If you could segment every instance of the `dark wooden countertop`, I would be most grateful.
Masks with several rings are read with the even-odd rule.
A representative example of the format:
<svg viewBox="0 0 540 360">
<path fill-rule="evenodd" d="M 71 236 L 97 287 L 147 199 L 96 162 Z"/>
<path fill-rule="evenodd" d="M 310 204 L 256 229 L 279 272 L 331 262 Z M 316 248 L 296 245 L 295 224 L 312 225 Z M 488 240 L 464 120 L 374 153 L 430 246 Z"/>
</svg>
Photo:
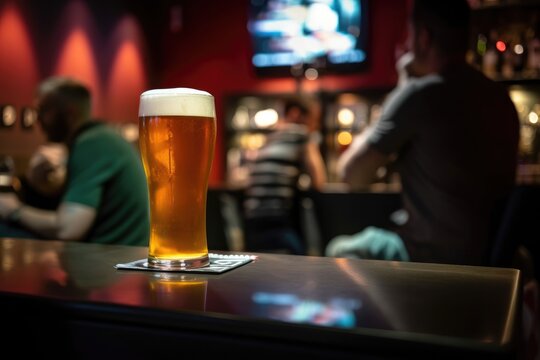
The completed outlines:
<svg viewBox="0 0 540 360">
<path fill-rule="evenodd" d="M 512 358 L 516 350 L 520 311 L 520 275 L 518 270 L 512 269 L 359 260 L 271 254 L 253 254 L 258 257 L 249 264 L 222 274 L 190 274 L 116 270 L 114 264 L 146 258 L 147 248 L 2 238 L 0 242 L 0 308 L 5 316 L 16 317 L 32 304 L 43 303 L 62 310 L 62 315 L 70 324 L 70 334 L 74 337 L 73 324 L 113 324 L 123 329 L 132 327 L 147 330 L 189 333 L 191 337 L 203 334 L 226 344 L 248 342 L 275 344 L 271 349 L 291 349 L 311 351 L 322 356 L 336 352 L 353 357 L 361 353 L 388 358 L 442 354 L 452 357 L 456 354 L 467 353 L 489 357 Z M 126 335 L 127 342 L 137 343 L 135 335 Z M 100 334 L 84 328 L 85 339 L 91 334 Z M 48 313 L 47 307 L 42 307 L 34 313 Z M 106 352 L 92 347 L 97 353 Z"/>
</svg>

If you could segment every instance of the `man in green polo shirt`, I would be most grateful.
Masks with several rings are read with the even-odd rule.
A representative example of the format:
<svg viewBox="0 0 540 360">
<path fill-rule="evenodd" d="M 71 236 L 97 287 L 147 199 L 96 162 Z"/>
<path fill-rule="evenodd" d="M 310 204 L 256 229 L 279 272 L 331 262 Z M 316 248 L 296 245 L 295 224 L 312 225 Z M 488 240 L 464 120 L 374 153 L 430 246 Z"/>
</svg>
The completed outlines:
<svg viewBox="0 0 540 360">
<path fill-rule="evenodd" d="M 66 144 L 69 151 L 66 182 L 61 202 L 55 211 L 39 209 L 24 204 L 13 194 L 0 194 L 0 218 L 12 227 L 15 225 L 46 239 L 57 239 L 69 241 L 83 241 L 106 244 L 147 245 L 149 233 L 149 209 L 145 174 L 138 154 L 132 146 L 106 124 L 90 120 L 91 98 L 89 90 L 83 85 L 71 79 L 65 78 L 49 78 L 39 86 L 37 99 L 38 119 L 49 141 Z"/>
</svg>

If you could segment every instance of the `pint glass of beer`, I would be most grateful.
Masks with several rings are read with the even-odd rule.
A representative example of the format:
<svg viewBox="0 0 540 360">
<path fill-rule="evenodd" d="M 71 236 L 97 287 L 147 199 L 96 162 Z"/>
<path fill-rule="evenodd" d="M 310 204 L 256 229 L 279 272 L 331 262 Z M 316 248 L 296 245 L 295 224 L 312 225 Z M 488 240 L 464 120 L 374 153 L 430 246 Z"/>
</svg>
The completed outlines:
<svg viewBox="0 0 540 360">
<path fill-rule="evenodd" d="M 148 185 L 150 205 L 150 220 L 151 226 L 149 243 L 148 266 L 163 269 L 186 269 L 207 266 L 209 262 L 206 233 L 206 199 L 209 174 L 213 159 L 216 133 L 215 109 L 213 96 L 207 92 L 189 88 L 152 89 L 141 94 L 139 112 L 139 145 Z"/>
</svg>

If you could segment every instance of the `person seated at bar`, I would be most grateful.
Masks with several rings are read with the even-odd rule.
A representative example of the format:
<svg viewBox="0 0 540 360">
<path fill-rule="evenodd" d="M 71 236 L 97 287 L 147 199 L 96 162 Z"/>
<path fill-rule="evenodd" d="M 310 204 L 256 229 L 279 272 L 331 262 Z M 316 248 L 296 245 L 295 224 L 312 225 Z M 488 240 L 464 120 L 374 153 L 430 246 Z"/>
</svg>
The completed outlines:
<svg viewBox="0 0 540 360">
<path fill-rule="evenodd" d="M 258 151 L 248 165 L 249 175 L 244 197 L 244 214 L 245 246 L 247 251 L 280 252 L 300 255 L 306 253 L 305 242 L 298 230 L 299 196 L 299 179 L 302 174 L 309 174 L 312 189 L 321 189 L 326 180 L 326 173 L 318 142 L 309 131 L 307 124 L 310 115 L 310 109 L 304 102 L 295 98 L 285 100 L 283 117 L 279 119 L 272 133 L 268 135 L 266 143 Z"/>
<path fill-rule="evenodd" d="M 387 165 L 393 158 L 401 180 L 404 212 L 403 223 L 394 231 L 370 227 L 351 237 L 334 238 L 326 247 L 326 256 L 349 256 L 430 262 L 481 265 L 486 263 L 494 228 L 493 219 L 499 204 L 504 203 L 514 187 L 518 152 L 519 122 L 515 108 L 505 88 L 489 79 L 466 63 L 465 56 L 469 31 L 470 10 L 466 0 L 415 0 L 412 10 L 410 39 L 413 57 L 409 66 L 423 76 L 409 80 L 402 86 L 397 87 L 383 106 L 381 118 L 364 131 L 341 156 L 338 162 L 338 172 L 351 189 L 361 189 L 369 185 L 378 168 Z"/>
<path fill-rule="evenodd" d="M 39 122 L 49 141 L 65 144 L 68 150 L 66 181 L 59 206 L 53 210 L 39 209 L 28 205 L 21 201 L 15 193 L 0 193 L 0 236 L 27 237 L 73 241 L 82 241 L 106 244 L 147 245 L 149 234 L 149 208 L 145 174 L 139 156 L 134 147 L 104 123 L 91 120 L 91 94 L 87 87 L 73 79 L 61 77 L 52 77 L 41 83 L 38 88 L 36 102 Z"/>
</svg>

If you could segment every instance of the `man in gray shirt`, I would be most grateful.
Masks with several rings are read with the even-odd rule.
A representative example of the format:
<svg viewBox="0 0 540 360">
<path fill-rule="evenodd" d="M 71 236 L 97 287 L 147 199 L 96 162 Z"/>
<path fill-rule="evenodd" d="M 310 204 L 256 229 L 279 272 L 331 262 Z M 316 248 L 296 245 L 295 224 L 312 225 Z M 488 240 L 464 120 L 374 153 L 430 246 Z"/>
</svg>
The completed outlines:
<svg viewBox="0 0 540 360">
<path fill-rule="evenodd" d="M 465 58 L 468 32 L 469 8 L 465 0 L 415 0 L 412 13 L 411 39 L 413 59 L 410 66 L 424 76 L 411 80 L 393 92 L 385 105 L 380 119 L 361 134 L 338 161 L 338 170 L 344 180 L 355 190 L 371 183 L 376 170 L 394 158 L 401 179 L 403 204 L 408 216 L 407 221 L 397 232 L 404 245 L 409 258 L 414 261 L 467 264 L 485 264 L 489 244 L 495 207 L 508 196 L 514 186 L 519 134 L 519 121 L 513 104 L 503 86 L 492 81 L 466 63 Z M 366 234 L 361 242 L 363 247 L 374 248 Z M 347 255 L 339 250 L 334 245 L 329 254 L 336 256 Z"/>
</svg>

